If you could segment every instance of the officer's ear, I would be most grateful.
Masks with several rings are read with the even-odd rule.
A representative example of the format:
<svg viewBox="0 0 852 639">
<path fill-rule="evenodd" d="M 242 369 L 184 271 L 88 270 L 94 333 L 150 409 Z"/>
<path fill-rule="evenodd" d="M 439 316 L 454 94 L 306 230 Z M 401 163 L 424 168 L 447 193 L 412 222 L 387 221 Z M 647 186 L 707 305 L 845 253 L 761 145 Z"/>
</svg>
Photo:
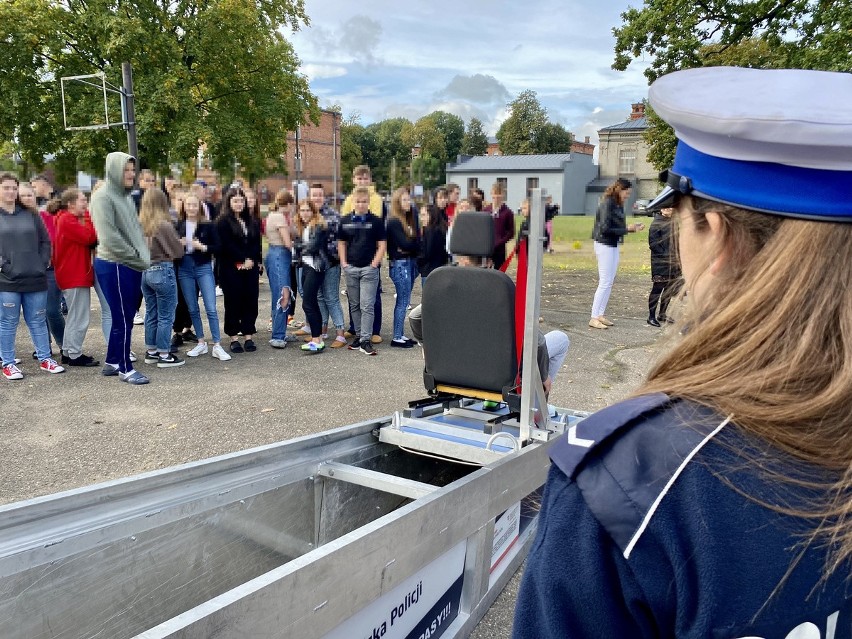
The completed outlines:
<svg viewBox="0 0 852 639">
<path fill-rule="evenodd" d="M 720 274 L 729 261 L 731 253 L 731 247 L 725 232 L 723 219 L 718 212 L 711 210 L 704 215 L 709 228 L 708 233 L 714 247 L 715 257 L 712 258 L 708 268 L 709 273 L 714 276 Z"/>
</svg>

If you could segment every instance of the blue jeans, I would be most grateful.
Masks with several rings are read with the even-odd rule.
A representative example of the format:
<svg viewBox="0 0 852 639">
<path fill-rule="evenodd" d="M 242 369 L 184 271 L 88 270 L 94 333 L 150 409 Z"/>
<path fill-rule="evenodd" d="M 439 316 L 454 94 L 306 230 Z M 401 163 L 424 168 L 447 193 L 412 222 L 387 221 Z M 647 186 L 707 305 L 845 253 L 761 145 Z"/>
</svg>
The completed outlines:
<svg viewBox="0 0 852 639">
<path fill-rule="evenodd" d="M 111 313 L 110 308 L 102 289 L 97 273 L 94 279 L 94 287 L 101 309 L 100 313 L 102 332 L 104 337 L 104 341 L 107 345 L 109 342 L 112 324 Z"/>
<path fill-rule="evenodd" d="M 283 246 L 274 245 L 269 247 L 265 262 L 265 267 L 269 282 L 271 297 L 271 316 L 273 321 L 272 332 L 272 339 L 285 340 L 288 317 L 287 309 L 281 309 L 278 303 L 282 289 L 291 287 L 290 276 L 291 272 L 292 254 L 291 250 Z"/>
<path fill-rule="evenodd" d="M 25 322 L 29 330 L 36 352 L 37 357 L 40 361 L 50 357 L 50 344 L 46 316 L 47 290 L 34 292 L 0 292 L 0 356 L 2 360 L 3 366 L 14 363 L 16 357 L 15 346 L 15 339 L 22 309 Z"/>
<path fill-rule="evenodd" d="M 412 264 L 415 261 L 411 258 L 390 261 L 390 277 L 394 284 L 397 296 L 395 302 L 393 317 L 393 340 L 401 340 L 404 336 L 404 323 L 405 317 L 410 300 L 412 288 L 412 281 L 411 279 L 413 271 Z"/>
<path fill-rule="evenodd" d="M 134 370 L 129 358 L 134 315 L 139 307 L 142 273 L 120 264 L 96 257 L 94 265 L 95 273 L 110 310 L 111 325 L 105 362 L 116 365 L 122 374 Z"/>
<path fill-rule="evenodd" d="M 412 293 L 416 283 L 416 279 L 420 274 L 419 268 L 417 262 L 415 258 L 410 258 L 410 271 L 411 275 L 410 280 L 411 285 L 410 287 Z M 422 286 L 422 279 L 421 281 L 421 288 Z"/>
<path fill-rule="evenodd" d="M 142 279 L 142 290 L 145 300 L 145 339 L 146 347 L 149 351 L 155 349 L 162 354 L 169 354 L 171 342 L 171 330 L 177 305 L 177 287 L 175 271 L 171 262 L 154 264 L 144 272 Z"/>
<path fill-rule="evenodd" d="M 340 285 L 341 269 L 339 264 L 326 269 L 325 276 L 318 297 L 322 321 L 322 325 L 327 327 L 329 316 L 330 316 L 336 330 L 343 330 L 345 321 L 340 299 Z"/>
<path fill-rule="evenodd" d="M 215 282 L 211 263 L 197 264 L 191 255 L 186 255 L 182 258 L 177 276 L 179 285 L 189 313 L 195 333 L 199 340 L 204 340 L 204 331 L 198 301 L 196 286 L 200 290 L 211 334 L 211 338 L 214 343 L 219 343 L 221 338 L 215 295 Z"/>
<path fill-rule="evenodd" d="M 55 277 L 55 272 L 53 268 L 48 268 L 46 274 L 48 283 L 46 309 L 47 315 L 47 320 L 49 331 L 60 350 L 62 349 L 65 326 L 65 320 L 62 314 L 61 309 L 62 292 L 58 287 Z"/>
</svg>

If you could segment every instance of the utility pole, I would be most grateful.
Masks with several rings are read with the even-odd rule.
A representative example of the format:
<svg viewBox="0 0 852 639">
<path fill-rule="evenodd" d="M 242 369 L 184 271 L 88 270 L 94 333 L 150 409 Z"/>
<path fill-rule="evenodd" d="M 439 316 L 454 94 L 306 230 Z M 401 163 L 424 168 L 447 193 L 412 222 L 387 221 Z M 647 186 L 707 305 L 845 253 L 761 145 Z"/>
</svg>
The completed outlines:
<svg viewBox="0 0 852 639">
<path fill-rule="evenodd" d="M 297 210 L 298 210 L 299 198 L 299 189 L 301 178 L 301 152 L 299 147 L 300 135 L 300 125 L 297 124 L 295 132 L 295 155 L 294 164 L 296 176 L 296 186 L 294 190 L 294 197 Z"/>
<path fill-rule="evenodd" d="M 332 207 L 336 210 L 338 206 L 338 159 L 337 146 L 338 124 L 337 119 L 339 114 L 337 112 L 333 112 L 333 149 L 332 160 L 333 182 L 333 203 Z"/>
<path fill-rule="evenodd" d="M 124 112 L 123 117 L 124 123 L 124 127 L 127 132 L 129 154 L 136 159 L 137 167 L 137 175 L 139 167 L 138 146 L 136 130 L 134 97 L 132 73 L 132 65 L 128 62 L 122 62 L 122 83 L 121 100 Z"/>
</svg>

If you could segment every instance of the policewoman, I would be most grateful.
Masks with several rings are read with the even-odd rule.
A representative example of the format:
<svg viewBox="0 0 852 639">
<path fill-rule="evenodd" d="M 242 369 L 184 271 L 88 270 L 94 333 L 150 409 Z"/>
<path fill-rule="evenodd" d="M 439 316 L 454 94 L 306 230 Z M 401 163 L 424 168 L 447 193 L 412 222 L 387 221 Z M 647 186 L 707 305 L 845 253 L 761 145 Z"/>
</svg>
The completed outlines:
<svg viewBox="0 0 852 639">
<path fill-rule="evenodd" d="M 672 206 L 689 308 L 678 340 L 660 360 L 634 397 L 591 415 L 554 444 L 536 542 L 527 563 L 516 610 L 514 638 L 574 638 L 849 639 L 852 630 L 852 264 L 852 75 L 817 71 L 702 68 L 673 73 L 654 82 L 648 97 L 655 111 L 674 128 L 679 141 L 673 168 L 662 176 L 667 185 L 652 207 Z"/>
</svg>

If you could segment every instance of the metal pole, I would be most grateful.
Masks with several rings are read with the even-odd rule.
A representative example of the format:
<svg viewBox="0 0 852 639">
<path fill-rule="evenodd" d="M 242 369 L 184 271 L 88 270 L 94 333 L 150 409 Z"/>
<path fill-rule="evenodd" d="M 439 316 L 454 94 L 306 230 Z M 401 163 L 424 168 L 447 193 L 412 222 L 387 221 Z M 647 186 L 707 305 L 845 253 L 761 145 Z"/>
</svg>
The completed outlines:
<svg viewBox="0 0 852 639">
<path fill-rule="evenodd" d="M 300 125 L 297 125 L 295 133 L 295 162 L 296 184 L 294 191 L 294 197 L 297 210 L 298 209 L 299 199 L 299 188 L 301 176 L 301 161 L 299 145 L 300 137 Z"/>
<path fill-rule="evenodd" d="M 338 125 L 337 120 L 338 114 L 333 111 L 333 154 L 332 158 L 333 182 L 333 207 L 336 211 L 338 204 L 338 170 L 337 147 L 337 139 Z"/>
<path fill-rule="evenodd" d="M 522 442 L 529 441 L 531 436 L 535 439 L 536 421 L 536 412 L 540 411 L 540 424 L 542 429 L 548 420 L 547 407 L 537 363 L 538 335 L 543 254 L 544 206 L 546 191 L 540 188 L 536 188 L 531 191 L 527 267 L 525 317 L 520 424 L 520 438 Z"/>
<path fill-rule="evenodd" d="M 135 112 L 132 73 L 132 66 L 128 61 L 122 64 L 122 78 L 123 82 L 122 87 L 121 97 L 126 117 L 124 124 L 127 133 L 129 154 L 135 158 L 137 163 L 137 170 L 139 166 L 138 147 L 136 131 Z"/>
</svg>

